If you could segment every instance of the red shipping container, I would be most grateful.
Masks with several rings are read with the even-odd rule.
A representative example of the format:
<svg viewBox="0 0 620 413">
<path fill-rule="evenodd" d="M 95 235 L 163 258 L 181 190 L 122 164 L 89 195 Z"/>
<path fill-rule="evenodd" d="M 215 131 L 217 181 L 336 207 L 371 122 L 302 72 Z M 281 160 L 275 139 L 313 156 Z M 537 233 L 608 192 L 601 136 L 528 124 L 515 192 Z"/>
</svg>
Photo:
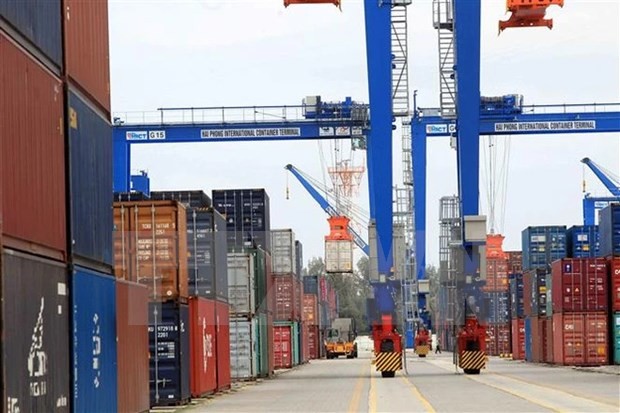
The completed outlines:
<svg viewBox="0 0 620 413">
<path fill-rule="evenodd" d="M 304 294 L 304 299 L 303 301 L 304 305 L 302 315 L 302 321 L 303 321 L 310 325 L 319 325 L 318 310 L 318 297 L 313 294 Z"/>
<path fill-rule="evenodd" d="M 614 312 L 620 311 L 620 258 L 609 258 L 610 284 L 610 289 L 611 307 Z"/>
<path fill-rule="evenodd" d="M 607 280 L 608 274 L 607 260 L 600 258 L 584 258 L 580 259 L 564 259 L 556 261 L 552 264 L 552 304 L 554 313 L 569 312 L 604 311 L 608 310 L 608 284 Z"/>
<path fill-rule="evenodd" d="M 558 313 L 553 315 L 553 335 L 554 343 L 553 348 L 554 354 L 553 359 L 555 364 L 578 366 L 594 366 L 607 364 L 608 358 L 608 333 L 607 314 L 603 312 L 593 312 L 587 313 L 582 312 L 578 313 Z"/>
<path fill-rule="evenodd" d="M 507 269 L 509 274 L 517 274 L 522 273 L 522 251 L 511 251 L 510 252 L 506 252 L 507 256 Z"/>
<path fill-rule="evenodd" d="M 75 0 L 63 0 L 64 12 L 64 31 L 66 66 L 66 74 L 76 84 L 105 111 L 106 118 L 110 118 L 110 73 L 109 50 L 108 15 L 108 2 L 100 0 L 91 1 Z"/>
<path fill-rule="evenodd" d="M 201 397 L 205 395 L 214 393 L 217 388 L 217 364 L 215 348 L 216 348 L 216 301 L 203 298 L 193 297 L 189 299 L 190 323 L 189 329 L 190 337 L 190 385 L 192 397 Z"/>
<path fill-rule="evenodd" d="M 512 356 L 513 360 L 525 360 L 525 334 L 524 319 L 513 319 L 512 322 L 511 336 L 512 340 Z"/>
<path fill-rule="evenodd" d="M 148 412 L 150 407 L 149 384 L 149 348 L 148 325 L 148 291 L 146 287 L 138 284 L 117 280 L 116 285 L 117 334 L 118 406 L 118 413 L 125 413 Z"/>
<path fill-rule="evenodd" d="M 541 317 L 530 317 L 531 321 L 531 331 L 532 361 L 538 363 L 543 362 L 544 358 L 545 344 L 544 342 L 545 336 L 543 332 L 544 319 Z"/>
<path fill-rule="evenodd" d="M 307 363 L 309 360 L 309 351 L 308 347 L 309 335 L 309 331 L 305 322 L 300 322 L 301 339 L 301 343 L 300 347 L 301 351 L 301 363 Z"/>
<path fill-rule="evenodd" d="M 216 319 L 216 350 L 217 372 L 217 391 L 219 391 L 231 388 L 231 374 L 230 351 L 230 322 L 229 317 L 230 307 L 228 303 L 219 301 L 215 301 Z"/>
<path fill-rule="evenodd" d="M 307 325 L 306 327 L 308 331 L 308 339 L 307 343 L 308 351 L 308 355 L 310 360 L 319 359 L 320 357 L 320 346 L 319 337 L 320 339 L 319 329 L 318 325 Z"/>
<path fill-rule="evenodd" d="M 298 320 L 299 316 L 296 310 L 297 280 L 292 276 L 276 276 L 272 276 L 274 287 L 275 306 L 274 319 L 277 321 L 293 321 Z"/>
<path fill-rule="evenodd" d="M 297 319 L 301 321 L 304 303 L 303 301 L 304 293 L 303 287 L 303 283 L 301 279 L 295 278 L 296 287 L 295 302 L 295 310 L 297 318 Z"/>
<path fill-rule="evenodd" d="M 62 261 L 66 261 L 66 199 L 65 176 L 64 103 L 63 86 L 59 79 L 45 69 L 0 31 L 0 121 L 2 138 L 0 153 L 0 186 L 1 200 L 2 242 L 6 247 Z"/>
<path fill-rule="evenodd" d="M 490 356 L 498 356 L 510 353 L 510 332 L 511 326 L 508 322 L 507 324 L 487 325 L 486 354 Z"/>
<path fill-rule="evenodd" d="M 274 326 L 274 347 L 275 369 L 291 368 L 292 366 L 291 330 L 291 326 Z"/>
<path fill-rule="evenodd" d="M 508 278 L 508 265 L 507 260 L 498 258 L 487 258 L 487 266 L 486 281 L 485 285 L 482 289 L 486 292 L 508 291 L 509 287 Z"/>
<path fill-rule="evenodd" d="M 544 356 L 544 363 L 553 363 L 553 348 L 554 344 L 553 335 L 553 317 L 544 317 L 544 330 L 545 338 L 544 343 L 545 347 Z"/>
</svg>

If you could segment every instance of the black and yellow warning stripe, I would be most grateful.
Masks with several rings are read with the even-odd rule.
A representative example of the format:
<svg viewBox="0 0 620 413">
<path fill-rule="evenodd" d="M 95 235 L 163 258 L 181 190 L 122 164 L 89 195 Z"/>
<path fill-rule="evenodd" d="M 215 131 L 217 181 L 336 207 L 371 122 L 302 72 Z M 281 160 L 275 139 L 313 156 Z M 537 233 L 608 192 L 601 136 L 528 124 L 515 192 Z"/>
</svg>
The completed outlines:
<svg viewBox="0 0 620 413">
<path fill-rule="evenodd" d="M 465 370 L 479 370 L 484 368 L 486 363 L 486 356 L 484 352 L 478 351 L 464 351 L 459 354 L 459 367 Z"/>
<path fill-rule="evenodd" d="M 376 353 L 375 364 L 376 370 L 382 372 L 386 372 L 397 371 L 402 369 L 402 364 L 401 353 L 397 352 L 382 352 L 377 354 Z"/>
</svg>

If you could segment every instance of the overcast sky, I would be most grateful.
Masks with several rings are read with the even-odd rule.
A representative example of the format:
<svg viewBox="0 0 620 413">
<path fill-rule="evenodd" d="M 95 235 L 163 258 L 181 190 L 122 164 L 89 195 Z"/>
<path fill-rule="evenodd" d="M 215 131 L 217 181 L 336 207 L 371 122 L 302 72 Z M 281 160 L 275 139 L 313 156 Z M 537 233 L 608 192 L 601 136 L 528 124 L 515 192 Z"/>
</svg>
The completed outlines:
<svg viewBox="0 0 620 413">
<path fill-rule="evenodd" d="M 362 0 L 343 0 L 342 12 L 330 5 L 283 7 L 281 0 L 124 1 L 110 0 L 110 26 L 113 111 L 148 111 L 165 106 L 299 105 L 304 96 L 317 94 L 332 102 L 350 96 L 359 101 L 368 102 L 363 5 Z M 620 4 L 614 0 L 567 0 L 563 9 L 551 8 L 548 14 L 554 18 L 554 28 L 511 29 L 497 36 L 497 21 L 505 16 L 504 0 L 483 0 L 481 85 L 482 95 L 523 94 L 527 104 L 620 102 Z M 204 189 L 265 187 L 271 197 L 272 228 L 293 228 L 305 247 L 305 259 L 323 254 L 323 238 L 328 231 L 325 214 L 293 179 L 289 179 L 290 199 L 286 200 L 285 164 L 292 163 L 317 179 L 322 176 L 317 142 L 273 143 L 221 143 L 142 145 L 133 150 L 132 170 L 145 169 L 150 175 L 153 189 Z M 521 249 L 521 230 L 528 225 L 569 225 L 580 224 L 583 169 L 579 159 L 588 156 L 617 173 L 620 169 L 620 135 L 587 135 L 524 136 L 501 140 L 497 148 L 510 150 L 504 222 L 497 230 L 505 234 L 507 249 Z M 425 107 L 438 106 L 439 75 L 436 32 L 432 29 L 432 0 L 416 0 L 409 8 L 410 83 L 418 92 L 418 105 Z M 428 262 L 438 262 L 438 199 L 456 193 L 456 158 L 446 139 L 438 139 L 428 144 L 427 223 Z M 401 182 L 400 137 L 395 135 L 394 182 Z M 585 172 L 589 192 L 608 195 L 589 171 Z M 368 210 L 367 186 L 365 178 L 358 203 Z M 487 212 L 486 194 L 481 194 L 482 212 Z M 489 183 L 481 178 L 482 189 Z"/>
</svg>

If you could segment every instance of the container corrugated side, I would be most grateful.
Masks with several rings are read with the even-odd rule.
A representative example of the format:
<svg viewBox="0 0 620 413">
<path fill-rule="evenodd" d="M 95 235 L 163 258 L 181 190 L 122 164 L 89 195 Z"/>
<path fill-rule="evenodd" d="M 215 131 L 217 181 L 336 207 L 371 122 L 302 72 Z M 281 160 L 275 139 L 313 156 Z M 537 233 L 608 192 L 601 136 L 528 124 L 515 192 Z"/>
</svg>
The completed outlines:
<svg viewBox="0 0 620 413">
<path fill-rule="evenodd" d="M 523 274 L 512 274 L 510 281 L 510 304 L 511 308 L 510 312 L 513 319 L 519 318 L 523 318 L 525 316 L 524 311 L 524 297 L 523 293 L 524 289 Z"/>
<path fill-rule="evenodd" d="M 551 296 L 553 312 L 607 311 L 609 303 L 608 296 L 608 265 L 606 260 L 602 258 L 568 258 L 553 262 L 551 280 L 552 278 Z"/>
<path fill-rule="evenodd" d="M 275 321 L 292 321 L 297 319 L 296 304 L 295 300 L 297 292 L 297 285 L 295 277 L 292 275 L 274 275 L 273 277 L 275 304 L 274 317 Z"/>
<path fill-rule="evenodd" d="M 245 318 L 230 318 L 230 346 L 231 380 L 250 380 L 255 379 L 258 375 L 258 363 L 259 359 L 258 354 L 259 344 L 257 341 L 259 328 L 256 318 L 249 319 Z"/>
<path fill-rule="evenodd" d="M 61 0 L 31 0 L 27 1 L 0 1 L 0 16 L 24 38 L 19 40 L 34 54 L 40 52 L 56 66 L 60 68 L 63 62 Z M 27 40 L 31 45 L 26 44 L 22 40 Z"/>
<path fill-rule="evenodd" d="M 309 359 L 311 360 L 320 358 L 320 344 L 319 340 L 320 338 L 319 327 L 316 325 L 307 325 L 308 333 L 308 343 L 307 341 Z"/>
<path fill-rule="evenodd" d="M 318 296 L 319 292 L 318 281 L 318 276 L 314 275 L 308 275 L 310 276 L 305 276 L 303 277 L 303 281 L 304 293 L 307 294 L 313 294 Z"/>
<path fill-rule="evenodd" d="M 104 263 L 107 267 L 113 266 L 112 246 L 113 218 L 112 201 L 112 128 L 108 120 L 103 118 L 75 93 L 69 92 L 68 97 L 69 115 L 67 128 L 69 137 L 71 206 L 70 210 L 72 239 L 71 246 L 74 260 L 78 257 L 84 258 L 88 262 Z"/>
<path fill-rule="evenodd" d="M 553 359 L 555 364 L 574 366 L 592 366 L 603 365 L 608 362 L 608 315 L 603 312 L 576 312 L 574 313 L 558 313 L 553 315 L 553 335 L 554 343 L 553 347 L 554 355 Z"/>
<path fill-rule="evenodd" d="M 530 362 L 533 361 L 532 356 L 532 318 L 528 317 L 524 319 L 524 333 L 525 341 L 524 346 L 525 360 Z"/>
<path fill-rule="evenodd" d="M 597 225 L 590 225 L 586 226 L 573 226 L 567 230 L 567 252 L 569 258 L 589 258 L 598 257 L 600 248 L 599 230 Z"/>
<path fill-rule="evenodd" d="M 506 251 L 507 260 L 507 264 L 508 268 L 507 269 L 509 274 L 522 273 L 523 263 L 523 255 L 521 251 Z"/>
<path fill-rule="evenodd" d="M 73 332 L 73 412 L 93 413 L 98 412 L 104 413 L 118 411 L 117 380 L 118 374 L 117 369 L 116 294 L 115 280 L 112 275 L 103 274 L 80 267 L 76 267 L 72 275 Z"/>
<path fill-rule="evenodd" d="M 610 287 L 611 311 L 620 311 L 620 257 L 608 258 L 609 265 L 610 277 Z"/>
<path fill-rule="evenodd" d="M 538 227 L 528 227 L 522 231 L 522 247 L 523 269 L 525 271 L 536 269 L 547 269 L 550 264 L 555 260 L 567 257 L 566 240 L 566 226 L 540 226 Z"/>
<path fill-rule="evenodd" d="M 275 368 L 278 369 L 293 368 L 292 339 L 293 332 L 291 322 L 286 325 L 274 325 L 274 336 L 273 341 L 275 364 Z"/>
<path fill-rule="evenodd" d="M 217 372 L 217 390 L 220 391 L 231 388 L 231 375 L 230 352 L 230 322 L 229 318 L 230 310 L 229 304 L 219 301 L 215 301 L 216 313 L 216 350 Z"/>
<path fill-rule="evenodd" d="M 297 274 L 297 267 L 295 241 L 295 233 L 290 229 L 278 229 L 271 231 L 271 247 L 272 269 L 273 274 Z"/>
<path fill-rule="evenodd" d="M 600 212 L 599 226 L 600 240 L 600 255 L 605 257 L 612 256 L 620 257 L 620 204 L 611 204 Z"/>
<path fill-rule="evenodd" d="M 257 373 L 259 377 L 270 377 L 273 372 L 273 362 L 274 358 L 273 349 L 273 344 L 271 340 L 273 334 L 272 316 L 263 313 L 259 313 L 256 318 L 258 323 L 257 326 L 258 330 L 257 345 Z"/>
<path fill-rule="evenodd" d="M 506 259 L 502 258 L 488 258 L 487 256 L 486 263 L 487 263 L 486 280 L 485 284 L 481 290 L 488 292 L 503 291 L 508 291 L 509 287 L 508 280 L 508 263 Z"/>
<path fill-rule="evenodd" d="M 612 337 L 611 335 L 612 353 L 611 362 L 616 365 L 620 365 L 620 312 L 616 312 L 612 314 Z"/>
<path fill-rule="evenodd" d="M 511 338 L 512 344 L 511 348 L 513 360 L 525 360 L 525 334 L 524 319 L 513 319 L 511 327 Z"/>
<path fill-rule="evenodd" d="M 231 314 L 254 314 L 256 307 L 256 303 L 254 265 L 254 260 L 252 255 L 244 253 L 229 253 L 227 260 L 228 284 L 228 298 L 231 310 Z"/>
<path fill-rule="evenodd" d="M 180 190 L 178 191 L 150 191 L 150 198 L 153 200 L 174 200 L 182 204 L 187 208 L 191 207 L 196 208 L 208 208 L 212 206 L 212 200 L 203 190 Z"/>
<path fill-rule="evenodd" d="M 201 397 L 215 392 L 217 388 L 217 368 L 216 353 L 215 349 L 216 345 L 216 316 L 215 301 L 199 297 L 193 297 L 189 299 L 190 323 L 189 327 L 190 335 L 190 385 L 192 397 Z"/>
<path fill-rule="evenodd" d="M 103 112 L 108 120 L 110 115 L 110 73 L 108 19 L 108 1 L 63 0 L 64 24 L 64 45 L 66 65 L 65 72 L 73 83 L 78 85 L 80 89 L 96 102 Z"/>
<path fill-rule="evenodd" d="M 4 246 L 62 261 L 66 261 L 66 226 L 65 147 L 63 126 L 64 102 L 62 85 L 59 79 L 47 71 L 0 31 L 0 55 L 2 59 L 0 66 L 0 123 L 3 131 L 1 172 L 3 236 Z M 23 2 L 1 2 L 3 6 L 14 3 L 19 10 Z"/>
<path fill-rule="evenodd" d="M 486 342 L 486 354 L 490 356 L 498 356 L 510 353 L 511 344 L 510 339 L 510 333 L 511 325 L 507 322 L 502 324 L 490 324 L 486 326 L 487 335 Z"/>
<path fill-rule="evenodd" d="M 2 291 L 2 328 L 4 338 L 0 344 L 1 348 L 4 403 L 8 411 L 40 413 L 56 412 L 67 413 L 71 411 L 70 360 L 70 305 L 68 299 L 67 270 L 66 265 L 3 249 L 1 273 Z"/>
<path fill-rule="evenodd" d="M 343 273 L 349 273 L 353 271 L 353 256 L 352 241 L 340 240 L 325 240 L 325 268 L 326 272 Z"/>
<path fill-rule="evenodd" d="M 117 315 L 116 322 L 117 331 L 118 413 L 137 413 L 148 412 L 150 407 L 149 390 L 149 355 L 148 348 L 149 344 L 148 325 L 148 289 L 142 285 L 121 280 L 116 280 L 116 311 Z"/>
</svg>

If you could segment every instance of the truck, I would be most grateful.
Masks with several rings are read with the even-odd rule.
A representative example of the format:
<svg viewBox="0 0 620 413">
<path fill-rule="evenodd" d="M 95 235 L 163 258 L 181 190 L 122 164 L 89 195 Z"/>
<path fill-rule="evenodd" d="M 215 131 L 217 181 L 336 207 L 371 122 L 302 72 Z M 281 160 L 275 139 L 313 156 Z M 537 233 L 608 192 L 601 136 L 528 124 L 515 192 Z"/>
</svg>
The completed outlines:
<svg viewBox="0 0 620 413">
<path fill-rule="evenodd" d="M 354 319 L 348 318 L 336 318 L 332 323 L 331 328 L 328 329 L 324 345 L 327 359 L 337 358 L 340 356 L 345 356 L 349 359 L 356 358 L 358 357 L 358 349 L 355 340 L 357 336 Z"/>
</svg>

